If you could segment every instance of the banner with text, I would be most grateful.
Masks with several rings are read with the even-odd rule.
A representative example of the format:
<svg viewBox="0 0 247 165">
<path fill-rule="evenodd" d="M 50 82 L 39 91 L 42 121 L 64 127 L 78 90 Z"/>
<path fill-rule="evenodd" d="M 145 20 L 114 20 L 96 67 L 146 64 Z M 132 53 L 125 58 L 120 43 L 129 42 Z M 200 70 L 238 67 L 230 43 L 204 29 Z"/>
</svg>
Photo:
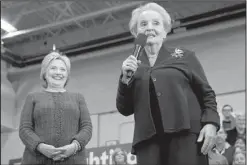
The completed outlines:
<svg viewBox="0 0 247 165">
<path fill-rule="evenodd" d="M 131 154 L 131 150 L 132 144 L 130 143 L 126 143 L 128 144 L 121 144 L 109 146 L 93 148 L 86 149 L 87 153 L 87 164 L 90 165 L 112 165 L 112 155 L 114 151 L 116 148 L 120 148 L 126 151 L 127 153 L 127 162 L 129 165 L 133 165 L 136 164 L 136 158 L 135 156 Z M 21 163 L 21 158 L 17 158 L 19 159 L 13 159 L 9 161 L 9 165 L 16 165 Z"/>
<path fill-rule="evenodd" d="M 131 143 L 126 143 L 128 144 L 121 144 L 110 146 L 94 148 L 87 149 L 87 164 L 90 165 L 112 165 L 112 155 L 114 151 L 116 148 L 120 148 L 126 151 L 127 153 L 127 162 L 129 165 L 133 165 L 136 164 L 136 159 L 135 155 L 132 155 L 131 152 Z"/>
</svg>

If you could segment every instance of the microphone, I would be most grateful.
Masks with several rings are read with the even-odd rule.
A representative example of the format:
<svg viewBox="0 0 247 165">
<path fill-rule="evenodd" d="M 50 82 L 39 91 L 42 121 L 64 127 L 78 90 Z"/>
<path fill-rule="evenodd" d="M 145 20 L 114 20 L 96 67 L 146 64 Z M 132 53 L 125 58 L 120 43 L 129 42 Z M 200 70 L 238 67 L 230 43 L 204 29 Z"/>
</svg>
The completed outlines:
<svg viewBox="0 0 247 165">
<path fill-rule="evenodd" d="M 147 36 L 145 34 L 141 33 L 139 34 L 138 35 L 134 42 L 135 43 L 135 47 L 133 53 L 133 57 L 134 55 L 137 59 L 138 60 L 141 54 L 142 53 L 140 53 L 142 49 L 143 49 L 145 45 L 147 40 Z M 133 71 L 128 71 L 127 73 L 127 77 L 129 77 L 133 76 Z"/>
</svg>

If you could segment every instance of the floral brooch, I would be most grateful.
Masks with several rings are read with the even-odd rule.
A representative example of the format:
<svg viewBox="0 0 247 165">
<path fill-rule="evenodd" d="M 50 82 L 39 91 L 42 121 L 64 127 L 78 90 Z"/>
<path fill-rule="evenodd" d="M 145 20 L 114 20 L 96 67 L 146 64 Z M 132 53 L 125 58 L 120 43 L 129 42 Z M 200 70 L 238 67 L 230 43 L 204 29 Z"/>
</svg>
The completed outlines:
<svg viewBox="0 0 247 165">
<path fill-rule="evenodd" d="M 172 57 L 179 58 L 183 57 L 183 52 L 184 54 L 183 50 L 176 48 L 175 50 L 171 55 Z"/>
</svg>

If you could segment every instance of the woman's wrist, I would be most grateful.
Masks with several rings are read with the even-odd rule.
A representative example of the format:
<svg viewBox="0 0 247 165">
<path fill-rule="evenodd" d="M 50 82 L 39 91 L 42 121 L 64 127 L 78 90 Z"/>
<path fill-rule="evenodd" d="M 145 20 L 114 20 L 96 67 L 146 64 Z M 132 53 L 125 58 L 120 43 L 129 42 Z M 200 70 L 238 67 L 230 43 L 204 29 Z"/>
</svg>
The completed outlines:
<svg viewBox="0 0 247 165">
<path fill-rule="evenodd" d="M 80 144 L 77 140 L 73 140 L 72 143 L 72 145 L 73 143 L 75 147 L 74 154 L 76 154 L 81 148 Z"/>
<path fill-rule="evenodd" d="M 44 145 L 44 143 L 39 143 L 37 147 L 37 150 L 40 152 L 42 149 Z"/>
<path fill-rule="evenodd" d="M 77 153 L 78 149 L 77 145 L 74 143 L 70 144 L 72 145 L 74 150 L 73 151 L 73 155 L 75 155 Z"/>
</svg>

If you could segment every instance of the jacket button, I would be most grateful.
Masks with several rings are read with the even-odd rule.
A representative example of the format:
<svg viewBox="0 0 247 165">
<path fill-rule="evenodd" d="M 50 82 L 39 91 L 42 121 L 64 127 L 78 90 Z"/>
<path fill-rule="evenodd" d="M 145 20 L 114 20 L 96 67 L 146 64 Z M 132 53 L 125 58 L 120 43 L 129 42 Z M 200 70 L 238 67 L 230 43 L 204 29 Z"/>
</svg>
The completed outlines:
<svg viewBox="0 0 247 165">
<path fill-rule="evenodd" d="M 154 83 L 156 80 L 156 78 L 153 78 Z"/>
<path fill-rule="evenodd" d="M 161 96 L 161 92 L 157 92 L 157 95 L 158 97 Z"/>
</svg>

